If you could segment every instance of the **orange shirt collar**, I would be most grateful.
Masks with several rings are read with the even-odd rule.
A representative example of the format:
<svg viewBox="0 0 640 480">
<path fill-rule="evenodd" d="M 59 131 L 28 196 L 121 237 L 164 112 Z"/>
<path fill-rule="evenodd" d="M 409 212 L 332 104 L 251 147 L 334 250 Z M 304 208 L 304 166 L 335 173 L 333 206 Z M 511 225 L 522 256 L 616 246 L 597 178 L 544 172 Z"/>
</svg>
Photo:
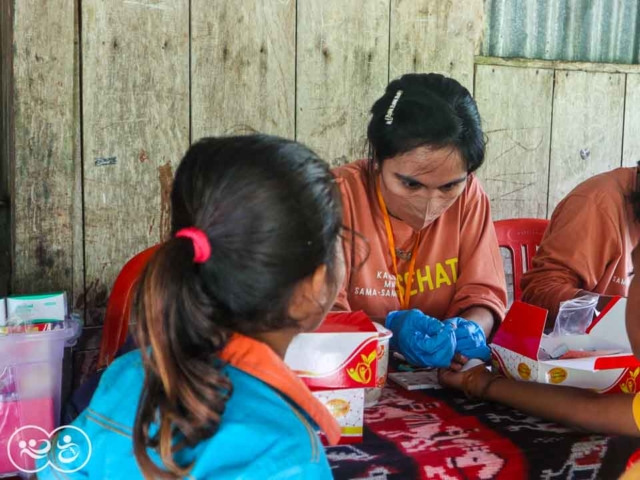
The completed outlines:
<svg viewBox="0 0 640 480">
<path fill-rule="evenodd" d="M 286 396 L 299 407 L 317 424 L 327 437 L 330 445 L 337 444 L 341 434 L 340 428 L 336 421 L 324 405 L 312 395 L 309 389 L 270 347 L 261 342 L 240 334 L 235 333 L 221 353 L 221 359 L 242 371 L 262 381 Z"/>
</svg>

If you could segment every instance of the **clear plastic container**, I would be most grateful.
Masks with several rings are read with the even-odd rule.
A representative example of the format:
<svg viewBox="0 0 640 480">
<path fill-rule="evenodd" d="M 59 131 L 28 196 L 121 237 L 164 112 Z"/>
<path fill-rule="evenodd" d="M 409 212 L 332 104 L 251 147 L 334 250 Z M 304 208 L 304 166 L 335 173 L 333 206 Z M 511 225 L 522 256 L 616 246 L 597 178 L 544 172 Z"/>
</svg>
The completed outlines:
<svg viewBox="0 0 640 480">
<path fill-rule="evenodd" d="M 81 327 L 79 317 L 74 316 L 65 322 L 64 328 L 34 333 L 14 333 L 0 336 L 0 477 L 23 474 L 33 469 L 37 446 L 41 440 L 47 440 L 59 423 L 62 379 L 62 363 L 65 346 L 71 346 L 79 335 Z"/>
<path fill-rule="evenodd" d="M 585 295 L 569 300 L 560 303 L 559 310 L 556 320 L 552 336 L 575 335 L 584 335 L 592 322 L 595 314 L 599 296 L 594 294 L 585 294 Z"/>
</svg>

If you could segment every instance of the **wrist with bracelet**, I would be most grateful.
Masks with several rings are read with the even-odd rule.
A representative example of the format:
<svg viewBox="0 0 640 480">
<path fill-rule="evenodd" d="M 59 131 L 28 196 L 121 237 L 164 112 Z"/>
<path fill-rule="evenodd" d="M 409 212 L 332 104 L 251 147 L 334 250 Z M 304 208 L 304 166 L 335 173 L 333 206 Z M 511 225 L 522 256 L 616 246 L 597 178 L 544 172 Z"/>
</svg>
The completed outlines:
<svg viewBox="0 0 640 480">
<path fill-rule="evenodd" d="M 483 366 L 470 370 L 463 379 L 463 390 L 468 399 L 485 399 L 487 393 L 492 384 L 504 376 L 500 374 L 492 374 L 486 370 L 487 369 Z M 482 384 L 482 377 L 488 376 L 491 377 Z"/>
<path fill-rule="evenodd" d="M 489 389 L 498 379 L 505 378 L 503 375 L 499 374 L 494 374 L 487 382 L 483 387 L 479 394 L 479 398 L 485 400 Z"/>
</svg>

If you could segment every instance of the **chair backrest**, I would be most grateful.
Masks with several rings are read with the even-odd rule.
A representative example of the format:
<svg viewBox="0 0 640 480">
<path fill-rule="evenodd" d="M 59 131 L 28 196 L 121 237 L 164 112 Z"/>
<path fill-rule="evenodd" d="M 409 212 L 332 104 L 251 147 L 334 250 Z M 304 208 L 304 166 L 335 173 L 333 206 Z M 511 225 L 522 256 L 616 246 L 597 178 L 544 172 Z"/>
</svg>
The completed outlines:
<svg viewBox="0 0 640 480">
<path fill-rule="evenodd" d="M 501 220 L 494 222 L 496 232 L 498 241 L 500 247 L 508 249 L 511 255 L 513 277 L 514 301 L 520 300 L 521 292 L 520 281 L 524 273 L 532 267 L 532 260 L 541 241 L 549 221 L 545 219 L 523 218 L 521 219 L 513 219 Z"/>
<path fill-rule="evenodd" d="M 116 279 L 107 304 L 98 364 L 99 369 L 108 366 L 114 359 L 117 351 L 125 342 L 128 332 L 130 309 L 136 285 L 146 265 L 159 246 L 157 245 L 139 253 L 126 263 Z"/>
</svg>

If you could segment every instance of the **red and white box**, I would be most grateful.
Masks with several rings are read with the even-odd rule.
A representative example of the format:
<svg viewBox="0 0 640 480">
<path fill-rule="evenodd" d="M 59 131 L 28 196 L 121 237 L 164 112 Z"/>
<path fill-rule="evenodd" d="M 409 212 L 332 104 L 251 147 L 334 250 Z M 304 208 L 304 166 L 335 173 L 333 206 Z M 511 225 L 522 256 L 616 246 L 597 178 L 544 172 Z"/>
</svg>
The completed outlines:
<svg viewBox="0 0 640 480">
<path fill-rule="evenodd" d="M 370 318 L 363 312 L 331 312 L 316 331 L 297 335 L 288 348 L 284 362 L 301 378 L 314 394 L 329 410 L 340 424 L 342 431 L 341 443 L 356 443 L 362 440 L 364 407 L 364 388 L 376 387 L 378 332 Z"/>
<path fill-rule="evenodd" d="M 596 319 L 592 323 L 584 335 L 566 335 L 553 337 L 543 334 L 548 312 L 544 309 L 518 301 L 514 303 L 494 337 L 491 347 L 494 364 L 507 376 L 520 380 L 531 381 L 590 389 L 602 393 L 635 393 L 639 390 L 636 383 L 640 374 L 640 361 L 633 356 L 625 325 L 626 299 L 619 297 L 612 300 Z M 566 355 L 557 359 L 548 359 L 544 352 L 557 352 L 567 350 Z M 565 358 L 574 356 L 583 358 Z"/>
<path fill-rule="evenodd" d="M 354 389 L 328 389 L 316 390 L 311 393 L 328 409 L 337 421 L 341 429 L 341 436 L 338 444 L 352 444 L 361 442 L 363 438 L 364 404 L 364 395 L 365 390 L 361 388 Z"/>
</svg>

